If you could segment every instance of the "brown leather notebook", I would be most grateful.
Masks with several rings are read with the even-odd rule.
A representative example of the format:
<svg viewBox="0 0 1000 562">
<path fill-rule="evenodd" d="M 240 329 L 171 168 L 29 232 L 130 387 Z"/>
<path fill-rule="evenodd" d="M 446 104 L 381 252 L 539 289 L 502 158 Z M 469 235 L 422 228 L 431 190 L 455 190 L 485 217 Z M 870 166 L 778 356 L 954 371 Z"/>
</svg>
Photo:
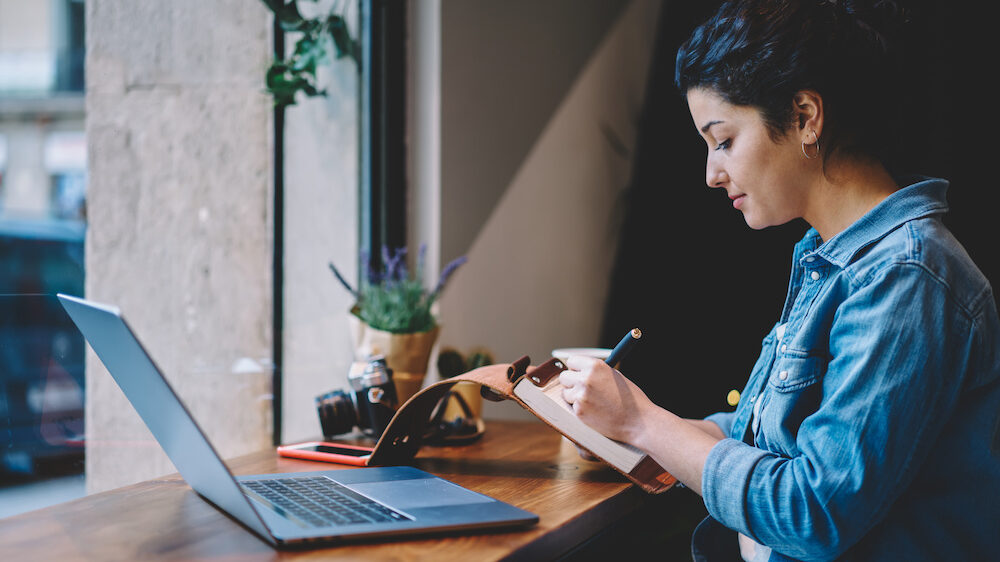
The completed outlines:
<svg viewBox="0 0 1000 562">
<path fill-rule="evenodd" d="M 400 407 L 378 441 L 368 461 L 369 465 L 403 464 L 412 460 L 423 443 L 423 436 L 433 409 L 456 383 L 466 381 L 478 383 L 485 398 L 493 400 L 513 400 L 581 448 L 588 451 L 647 492 L 660 493 L 676 484 L 676 479 L 654 460 L 643 452 L 628 445 L 611 440 L 579 421 L 563 402 L 558 390 L 558 374 L 566 367 L 556 358 L 538 366 L 531 366 L 529 357 L 525 356 L 511 364 L 488 365 L 430 385 L 413 396 Z"/>
</svg>

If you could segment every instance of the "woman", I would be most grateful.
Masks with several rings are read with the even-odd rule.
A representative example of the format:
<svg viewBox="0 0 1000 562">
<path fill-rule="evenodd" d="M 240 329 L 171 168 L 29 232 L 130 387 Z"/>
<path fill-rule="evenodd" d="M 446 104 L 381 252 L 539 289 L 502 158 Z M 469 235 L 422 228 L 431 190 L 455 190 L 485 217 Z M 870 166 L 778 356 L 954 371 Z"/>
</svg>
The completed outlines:
<svg viewBox="0 0 1000 562">
<path fill-rule="evenodd" d="M 685 420 L 653 404 L 640 389 L 601 361 L 574 356 L 561 376 L 565 397 L 582 420 L 609 436 L 644 449 L 685 485 L 702 495 L 709 515 L 694 533 L 692 548 L 696 560 L 788 560 L 971 560 L 1000 558 L 1000 323 L 990 285 L 940 219 L 946 210 L 946 180 L 892 175 L 887 168 L 887 112 L 894 106 L 891 50 L 873 24 L 891 23 L 892 5 L 878 1 L 880 11 L 861 13 L 856 2 L 745 0 L 728 3 L 694 32 L 677 54 L 676 85 L 686 96 L 695 127 L 708 146 L 706 181 L 710 187 L 724 189 L 751 228 L 760 229 L 802 218 L 812 227 L 794 249 L 788 294 L 778 322 L 766 337 L 735 412 L 714 414 L 703 420 Z"/>
</svg>

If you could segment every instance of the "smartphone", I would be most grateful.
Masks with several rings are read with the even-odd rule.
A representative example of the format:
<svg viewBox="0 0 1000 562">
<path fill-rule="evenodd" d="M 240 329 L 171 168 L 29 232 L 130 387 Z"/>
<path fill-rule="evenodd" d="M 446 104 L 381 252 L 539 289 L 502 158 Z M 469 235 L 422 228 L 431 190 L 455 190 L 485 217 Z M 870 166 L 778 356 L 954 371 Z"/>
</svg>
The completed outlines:
<svg viewBox="0 0 1000 562">
<path fill-rule="evenodd" d="M 360 466 L 365 466 L 373 451 L 373 447 L 314 441 L 278 446 L 277 451 L 279 455 L 288 457 Z"/>
</svg>

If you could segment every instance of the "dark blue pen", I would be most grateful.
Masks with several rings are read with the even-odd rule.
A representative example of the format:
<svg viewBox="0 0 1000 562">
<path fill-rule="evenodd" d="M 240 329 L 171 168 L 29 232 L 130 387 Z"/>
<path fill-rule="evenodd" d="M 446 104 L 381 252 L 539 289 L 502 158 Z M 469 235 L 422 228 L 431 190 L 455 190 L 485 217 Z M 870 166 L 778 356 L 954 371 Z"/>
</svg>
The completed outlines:
<svg viewBox="0 0 1000 562">
<path fill-rule="evenodd" d="M 624 336 L 611 352 L 607 358 L 606 363 L 613 367 L 621 361 L 641 337 L 641 332 L 639 328 L 633 328 Z"/>
</svg>

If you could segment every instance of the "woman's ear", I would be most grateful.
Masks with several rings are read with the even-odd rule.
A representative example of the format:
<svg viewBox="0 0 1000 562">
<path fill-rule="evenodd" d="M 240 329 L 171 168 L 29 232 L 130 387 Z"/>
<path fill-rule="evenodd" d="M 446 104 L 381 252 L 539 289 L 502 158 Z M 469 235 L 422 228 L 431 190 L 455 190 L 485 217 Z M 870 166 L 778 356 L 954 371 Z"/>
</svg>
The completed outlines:
<svg viewBox="0 0 1000 562">
<path fill-rule="evenodd" d="M 803 90 L 796 93 L 793 98 L 795 121 L 798 126 L 797 133 L 810 143 L 814 142 L 822 135 L 824 116 L 823 100 L 819 93 L 813 90 Z M 810 138 L 805 139 L 806 135 Z"/>
</svg>

